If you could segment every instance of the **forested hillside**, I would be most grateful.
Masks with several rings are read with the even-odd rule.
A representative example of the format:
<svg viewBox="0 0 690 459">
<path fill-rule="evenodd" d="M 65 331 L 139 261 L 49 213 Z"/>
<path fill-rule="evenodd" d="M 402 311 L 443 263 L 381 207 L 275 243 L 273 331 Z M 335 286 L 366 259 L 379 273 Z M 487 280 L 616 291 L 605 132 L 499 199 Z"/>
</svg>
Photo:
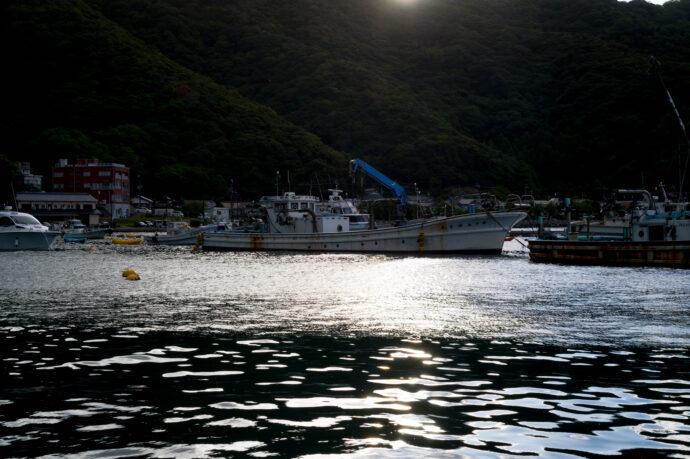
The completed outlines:
<svg viewBox="0 0 690 459">
<path fill-rule="evenodd" d="M 649 68 L 651 54 L 661 61 L 664 81 L 673 95 L 681 114 L 690 119 L 690 0 L 673 1 L 659 7 L 639 1 L 620 3 L 613 0 L 430 0 L 268 1 L 246 0 L 57 0 L 48 2 L 17 1 L 4 5 L 4 42 L 10 58 L 9 114 L 13 121 L 5 125 L 9 157 L 48 166 L 58 157 L 94 156 L 126 163 L 145 193 L 221 197 L 231 184 L 246 197 L 271 191 L 276 169 L 291 175 L 293 188 L 346 180 L 346 159 L 360 156 L 404 184 L 418 183 L 424 190 L 439 194 L 453 187 L 478 185 L 521 193 L 526 186 L 539 193 L 584 194 L 597 197 L 604 187 L 651 185 L 659 179 L 675 184 L 687 148 L 658 78 Z"/>
</svg>

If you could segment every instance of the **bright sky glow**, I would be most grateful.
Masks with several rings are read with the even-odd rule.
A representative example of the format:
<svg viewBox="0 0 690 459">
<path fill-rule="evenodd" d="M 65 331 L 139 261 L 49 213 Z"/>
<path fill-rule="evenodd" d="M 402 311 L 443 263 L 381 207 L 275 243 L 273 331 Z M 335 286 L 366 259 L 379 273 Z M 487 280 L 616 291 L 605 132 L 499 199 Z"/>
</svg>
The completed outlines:
<svg viewBox="0 0 690 459">
<path fill-rule="evenodd" d="M 649 3 L 660 5 L 670 1 L 671 0 L 644 0 L 647 1 Z M 618 0 L 620 1 L 627 2 L 631 0 L 629 0 Z"/>
</svg>

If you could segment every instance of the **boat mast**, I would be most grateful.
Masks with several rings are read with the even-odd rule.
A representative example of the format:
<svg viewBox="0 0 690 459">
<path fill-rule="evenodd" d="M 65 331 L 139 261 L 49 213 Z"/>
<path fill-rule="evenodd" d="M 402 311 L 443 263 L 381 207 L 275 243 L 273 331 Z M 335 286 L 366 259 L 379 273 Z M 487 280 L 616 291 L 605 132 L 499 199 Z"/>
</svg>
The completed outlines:
<svg viewBox="0 0 690 459">
<path fill-rule="evenodd" d="M 688 146 L 688 152 L 686 156 L 685 166 L 679 171 L 680 179 L 678 200 L 680 201 L 688 167 L 688 161 L 690 158 L 690 143 L 685 126 L 670 93 L 666 87 L 662 78 L 660 68 L 661 64 L 654 56 L 650 56 L 650 62 L 661 83 L 662 87 L 666 93 L 670 104 L 676 118 L 677 119 L 684 137 Z M 680 160 L 679 162 L 679 168 L 680 166 Z"/>
</svg>

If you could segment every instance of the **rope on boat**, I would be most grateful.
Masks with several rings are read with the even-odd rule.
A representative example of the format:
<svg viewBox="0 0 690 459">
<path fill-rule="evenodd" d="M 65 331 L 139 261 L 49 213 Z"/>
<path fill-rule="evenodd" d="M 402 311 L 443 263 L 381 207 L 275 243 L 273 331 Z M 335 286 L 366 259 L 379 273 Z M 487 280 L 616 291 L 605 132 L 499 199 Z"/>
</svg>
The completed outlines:
<svg viewBox="0 0 690 459">
<path fill-rule="evenodd" d="M 506 229 L 489 211 L 486 211 L 487 215 L 496 223 L 507 233 L 505 234 L 510 234 L 510 230 Z M 528 249 L 529 247 L 522 242 L 519 238 L 515 238 L 522 246 Z"/>
</svg>

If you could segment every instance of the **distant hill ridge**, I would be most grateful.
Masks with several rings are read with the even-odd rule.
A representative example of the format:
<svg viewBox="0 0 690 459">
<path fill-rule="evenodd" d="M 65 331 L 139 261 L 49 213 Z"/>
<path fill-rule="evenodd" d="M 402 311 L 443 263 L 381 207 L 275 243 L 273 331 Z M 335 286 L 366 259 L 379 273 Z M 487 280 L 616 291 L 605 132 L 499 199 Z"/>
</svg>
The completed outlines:
<svg viewBox="0 0 690 459">
<path fill-rule="evenodd" d="M 227 197 L 230 186 L 247 198 L 274 190 L 275 171 L 290 172 L 292 189 L 301 190 L 347 180 L 347 159 L 360 156 L 399 181 L 439 194 L 453 187 L 478 185 L 506 192 L 529 188 L 538 193 L 595 193 L 606 187 L 638 185 L 663 180 L 675 184 L 682 145 L 677 126 L 656 76 L 649 74 L 648 56 L 655 55 L 663 64 L 663 76 L 682 114 L 690 115 L 690 0 L 665 3 L 663 7 L 640 2 L 620 3 L 613 0 L 488 0 L 396 2 L 392 0 L 309 1 L 91 0 L 17 1 L 6 2 L 3 32 L 11 69 L 6 104 L 12 120 L 3 126 L 9 158 L 29 160 L 45 172 L 57 158 L 92 156 L 129 164 L 136 189 L 179 197 Z"/>
</svg>

